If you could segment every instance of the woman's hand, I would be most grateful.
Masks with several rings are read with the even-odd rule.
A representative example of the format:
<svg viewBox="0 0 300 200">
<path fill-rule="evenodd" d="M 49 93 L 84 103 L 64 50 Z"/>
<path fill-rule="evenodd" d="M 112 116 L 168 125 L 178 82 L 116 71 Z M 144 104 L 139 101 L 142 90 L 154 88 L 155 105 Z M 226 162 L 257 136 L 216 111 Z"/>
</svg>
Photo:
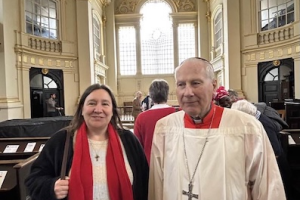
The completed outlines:
<svg viewBox="0 0 300 200">
<path fill-rule="evenodd" d="M 59 179 L 55 182 L 54 189 L 55 194 L 57 199 L 61 199 L 65 198 L 68 194 L 69 186 L 69 177 L 65 177 L 67 178 L 64 180 Z"/>
</svg>

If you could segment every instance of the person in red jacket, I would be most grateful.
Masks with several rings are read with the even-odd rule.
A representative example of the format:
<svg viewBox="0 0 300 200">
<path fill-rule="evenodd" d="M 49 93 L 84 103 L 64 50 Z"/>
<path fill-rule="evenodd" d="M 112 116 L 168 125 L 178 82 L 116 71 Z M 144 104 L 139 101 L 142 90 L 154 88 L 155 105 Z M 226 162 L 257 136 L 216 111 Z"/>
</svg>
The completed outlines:
<svg viewBox="0 0 300 200">
<path fill-rule="evenodd" d="M 144 149 L 145 153 L 148 163 L 150 162 L 150 156 L 154 129 L 157 121 L 162 118 L 176 111 L 176 109 L 166 104 L 168 99 L 169 86 L 166 80 L 160 79 L 154 79 L 149 88 L 149 94 L 154 104 L 150 109 L 143 112 L 139 114 L 136 120 L 134 127 L 134 134 L 136 135 Z"/>
</svg>

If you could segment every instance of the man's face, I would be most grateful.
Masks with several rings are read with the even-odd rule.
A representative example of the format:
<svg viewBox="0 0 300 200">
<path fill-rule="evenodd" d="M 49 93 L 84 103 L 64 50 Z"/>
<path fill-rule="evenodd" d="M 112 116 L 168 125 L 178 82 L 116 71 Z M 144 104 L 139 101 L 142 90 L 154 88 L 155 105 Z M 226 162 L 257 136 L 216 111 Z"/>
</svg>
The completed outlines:
<svg viewBox="0 0 300 200">
<path fill-rule="evenodd" d="M 55 99 L 56 97 L 55 93 L 54 95 L 53 93 L 52 98 Z"/>
<path fill-rule="evenodd" d="M 216 81 L 210 79 L 207 75 L 206 69 L 206 65 L 203 61 L 199 60 L 190 60 L 184 62 L 181 67 L 177 70 L 175 80 L 176 78 L 176 92 L 178 101 L 181 108 L 189 115 L 193 117 L 198 117 L 196 116 L 202 117 L 209 111 L 211 104 L 214 92 L 216 88 Z"/>
</svg>

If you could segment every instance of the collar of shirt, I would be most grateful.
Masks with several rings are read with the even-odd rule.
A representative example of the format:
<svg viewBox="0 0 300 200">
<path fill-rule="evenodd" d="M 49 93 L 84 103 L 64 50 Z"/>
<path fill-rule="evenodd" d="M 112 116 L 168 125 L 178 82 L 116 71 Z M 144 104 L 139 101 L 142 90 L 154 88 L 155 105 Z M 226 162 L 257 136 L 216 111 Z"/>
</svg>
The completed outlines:
<svg viewBox="0 0 300 200">
<path fill-rule="evenodd" d="M 165 108 L 172 107 L 166 104 L 155 104 L 149 109 L 151 110 L 156 109 Z"/>
</svg>

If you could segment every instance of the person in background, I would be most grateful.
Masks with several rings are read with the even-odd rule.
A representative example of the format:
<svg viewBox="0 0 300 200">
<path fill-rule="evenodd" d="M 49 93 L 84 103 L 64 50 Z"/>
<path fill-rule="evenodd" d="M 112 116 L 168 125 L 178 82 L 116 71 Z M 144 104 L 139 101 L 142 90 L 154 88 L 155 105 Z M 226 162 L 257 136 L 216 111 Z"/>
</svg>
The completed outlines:
<svg viewBox="0 0 300 200">
<path fill-rule="evenodd" d="M 139 114 L 135 123 L 134 128 L 134 134 L 136 135 L 143 147 L 147 158 L 149 164 L 152 142 L 153 134 L 155 125 L 158 120 L 176 111 L 172 106 L 167 105 L 168 96 L 169 92 L 169 86 L 166 80 L 160 79 L 156 79 L 152 81 L 152 82 L 149 88 L 149 94 L 154 104 L 150 109 L 146 111 Z"/>
<path fill-rule="evenodd" d="M 132 116 L 134 117 L 134 121 L 135 121 L 138 115 L 142 112 L 141 103 L 142 92 L 138 91 L 137 93 L 136 91 L 136 95 L 133 101 Z"/>
<path fill-rule="evenodd" d="M 216 104 L 222 107 L 230 108 L 232 103 L 231 99 L 230 99 L 228 91 L 223 87 L 225 86 L 220 86 L 216 91 L 214 99 Z"/>
<path fill-rule="evenodd" d="M 267 134 L 272 146 L 277 159 L 278 167 L 279 167 L 284 186 L 287 198 L 288 200 L 291 195 L 291 183 L 290 185 L 291 179 L 291 173 L 289 165 L 281 145 L 279 138 L 279 131 L 275 124 L 273 123 L 271 119 L 259 111 L 255 105 L 245 100 L 240 100 L 234 103 L 233 102 L 231 109 L 235 109 L 244 112 L 253 116 L 261 122 Z"/>
<path fill-rule="evenodd" d="M 216 85 L 213 66 L 205 59 L 196 57 L 187 59 L 180 64 L 175 70 L 176 93 L 179 104 L 182 110 L 169 115 L 157 121 L 154 132 L 151 152 L 149 182 L 149 194 L 148 199 L 155 200 L 185 200 L 190 199 L 213 200 L 248 200 L 252 199 L 263 200 L 286 199 L 282 182 L 272 147 L 260 122 L 252 116 L 242 112 L 217 106 L 212 101 Z"/>
<path fill-rule="evenodd" d="M 56 99 L 56 94 L 52 93 L 54 94 L 50 94 L 50 98 L 46 101 L 47 109 L 47 116 L 49 117 L 53 117 L 57 116 L 56 104 L 55 97 Z"/>
<path fill-rule="evenodd" d="M 142 111 L 145 111 L 149 109 L 153 106 L 153 102 L 149 94 L 142 100 Z"/>
<path fill-rule="evenodd" d="M 231 102 L 233 103 L 239 100 L 240 100 L 238 96 L 238 94 L 235 90 L 231 89 L 228 89 L 228 95 L 230 99 Z"/>
<path fill-rule="evenodd" d="M 278 138 L 279 132 L 276 127 L 272 122 L 271 119 L 270 119 L 259 111 L 258 111 L 256 106 L 246 100 L 240 100 L 232 104 L 231 109 L 238 110 L 253 116 L 262 123 L 263 126 L 267 134 L 272 146 L 274 152 L 276 156 L 276 157 L 280 156 L 283 150 L 282 149 L 280 142 Z"/>
<path fill-rule="evenodd" d="M 52 200 L 62 199 L 69 200 L 85 200 L 102 199 L 119 200 L 123 199 L 130 200 L 147 200 L 148 182 L 148 164 L 143 150 L 138 140 L 133 133 L 123 128 L 118 112 L 115 98 L 111 90 L 105 85 L 94 84 L 88 87 L 81 96 L 76 112 L 69 126 L 53 135 L 48 141 L 38 157 L 32 165 L 30 173 L 25 182 L 27 189 L 32 200 L 39 200 L 43 199 Z M 67 153 L 66 177 L 61 178 L 63 154 Z M 69 150 L 64 151 L 67 136 L 70 136 Z"/>
<path fill-rule="evenodd" d="M 255 104 L 254 104 L 260 112 L 269 117 L 272 121 L 276 127 L 278 132 L 285 128 L 289 128 L 288 124 L 282 119 L 276 110 L 269 106 L 267 106 L 265 102 L 259 102 Z"/>
</svg>

